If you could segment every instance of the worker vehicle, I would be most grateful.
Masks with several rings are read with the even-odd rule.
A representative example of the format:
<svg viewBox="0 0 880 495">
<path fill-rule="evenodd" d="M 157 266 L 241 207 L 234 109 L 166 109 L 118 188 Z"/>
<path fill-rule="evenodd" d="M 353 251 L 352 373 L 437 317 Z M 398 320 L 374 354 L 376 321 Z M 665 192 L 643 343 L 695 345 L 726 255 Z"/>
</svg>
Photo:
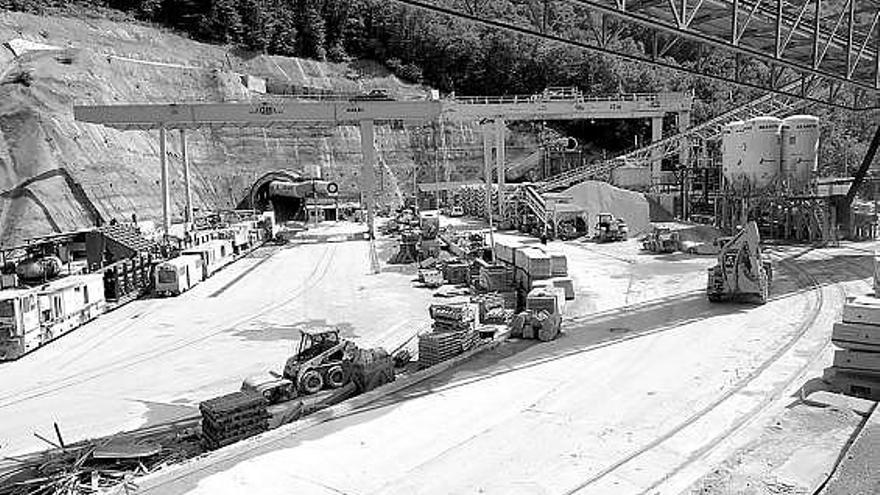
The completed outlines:
<svg viewBox="0 0 880 495">
<path fill-rule="evenodd" d="M 768 300 L 772 278 L 772 263 L 762 253 L 757 223 L 752 220 L 729 241 L 725 243 L 718 255 L 718 264 L 708 269 L 707 295 L 710 302 L 740 299 L 752 299 L 763 305 Z"/>
<path fill-rule="evenodd" d="M 0 360 L 13 360 L 79 327 L 95 318 L 106 310 L 106 301 L 104 295 L 103 276 L 95 273 L 85 275 L 73 275 L 52 281 L 37 288 L 19 289 L 9 289 L 0 291 Z"/>
<path fill-rule="evenodd" d="M 628 229 L 623 219 L 617 218 L 616 220 L 611 213 L 599 213 L 596 228 L 595 239 L 599 242 L 608 242 L 621 241 L 627 239 Z"/>
<path fill-rule="evenodd" d="M 655 227 L 647 236 L 642 239 L 642 249 L 652 253 L 674 253 L 679 247 L 677 237 L 669 228 L 659 227 Z"/>
<path fill-rule="evenodd" d="M 202 258 L 197 256 L 181 256 L 159 263 L 154 270 L 154 291 L 157 296 L 176 296 L 190 289 L 202 281 L 204 276 L 204 269 L 202 265 Z"/>
<path fill-rule="evenodd" d="M 334 328 L 323 328 L 319 329 L 305 329 L 301 331 L 302 335 L 296 354 L 288 359 L 285 365 L 282 377 L 289 380 L 295 384 L 297 393 L 304 395 L 313 394 L 326 387 L 331 388 L 338 388 L 346 384 L 349 379 L 343 367 L 343 361 L 350 358 L 353 353 L 357 350 L 357 346 L 352 342 L 340 339 L 339 330 Z"/>
<path fill-rule="evenodd" d="M 181 256 L 189 256 L 198 257 L 202 260 L 203 274 L 203 279 L 206 279 L 233 259 L 233 250 L 232 241 L 225 239 L 215 239 L 181 251 Z"/>
</svg>

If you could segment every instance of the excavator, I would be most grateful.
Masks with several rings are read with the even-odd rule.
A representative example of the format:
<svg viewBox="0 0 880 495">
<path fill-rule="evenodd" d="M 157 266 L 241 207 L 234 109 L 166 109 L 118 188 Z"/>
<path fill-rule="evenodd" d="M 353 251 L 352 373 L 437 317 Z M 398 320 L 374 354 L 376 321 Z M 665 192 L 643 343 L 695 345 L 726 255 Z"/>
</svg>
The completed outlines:
<svg viewBox="0 0 880 495">
<path fill-rule="evenodd" d="M 746 300 L 750 299 L 762 304 L 767 303 L 772 279 L 772 262 L 762 254 L 759 231 L 756 221 L 749 221 L 744 228 L 723 245 L 718 255 L 718 264 L 708 269 L 707 295 L 710 302 L 717 302 L 731 300 Z"/>
</svg>

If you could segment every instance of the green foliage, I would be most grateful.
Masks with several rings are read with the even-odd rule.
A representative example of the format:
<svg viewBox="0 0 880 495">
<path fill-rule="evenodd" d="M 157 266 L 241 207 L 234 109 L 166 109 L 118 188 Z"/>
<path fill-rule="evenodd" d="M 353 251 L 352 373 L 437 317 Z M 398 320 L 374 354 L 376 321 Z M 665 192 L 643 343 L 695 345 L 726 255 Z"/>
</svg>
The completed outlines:
<svg viewBox="0 0 880 495">
<path fill-rule="evenodd" d="M 175 28 L 203 41 L 234 44 L 251 51 L 342 62 L 356 57 L 385 61 L 386 66 L 401 79 L 464 95 L 534 94 L 549 86 L 576 86 L 586 93 L 674 91 L 694 91 L 696 99 L 691 122 L 701 122 L 761 95 L 757 92 L 669 70 L 659 69 L 591 52 L 527 38 L 422 11 L 408 9 L 386 0 L 0 0 L 0 8 L 41 14 L 71 4 L 116 8 L 138 17 Z M 499 17 L 546 32 L 575 39 L 593 38 L 601 29 L 602 18 L 573 3 L 524 0 L 456 0 L 465 11 Z M 821 161 L 827 174 L 842 175 L 857 167 L 875 126 L 876 115 L 814 109 L 822 119 Z M 627 149 L 638 139 L 643 142 L 651 133 L 643 121 L 564 124 L 565 130 L 595 140 L 609 150 Z M 629 26 L 608 47 L 623 53 L 641 53 L 653 41 L 647 29 Z M 731 60 L 710 50 L 707 58 L 701 58 L 701 70 L 729 72 Z M 673 53 L 678 60 L 697 59 L 698 45 L 680 40 Z M 745 62 L 739 69 L 743 77 L 766 77 L 769 73 L 765 64 Z"/>
</svg>

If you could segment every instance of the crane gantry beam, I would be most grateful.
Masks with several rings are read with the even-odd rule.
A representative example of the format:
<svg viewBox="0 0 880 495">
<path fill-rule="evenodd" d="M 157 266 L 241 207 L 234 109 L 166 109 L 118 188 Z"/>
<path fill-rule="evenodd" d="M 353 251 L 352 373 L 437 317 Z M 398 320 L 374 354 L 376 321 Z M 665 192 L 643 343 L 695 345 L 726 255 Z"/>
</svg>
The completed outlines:
<svg viewBox="0 0 880 495">
<path fill-rule="evenodd" d="M 504 170 L 504 129 L 506 120 L 633 119 L 650 119 L 656 135 L 660 132 L 663 117 L 668 113 L 678 113 L 680 122 L 687 122 L 693 102 L 693 93 L 620 94 L 588 98 L 577 91 L 536 95 L 499 97 L 475 97 L 441 100 L 437 99 L 397 101 L 364 99 L 309 101 L 290 99 L 269 100 L 250 103 L 213 103 L 96 105 L 74 106 L 74 117 L 78 121 L 102 125 L 122 130 L 159 130 L 163 208 L 163 226 L 167 235 L 171 225 L 167 158 L 164 151 L 167 130 L 180 130 L 182 156 L 186 157 L 185 131 L 191 129 L 224 127 L 257 128 L 311 125 L 326 126 L 356 125 L 360 127 L 362 152 L 364 160 L 360 176 L 367 204 L 368 226 L 371 238 L 373 234 L 374 181 L 373 170 L 375 160 L 374 121 L 399 121 L 424 124 L 440 121 L 493 121 L 494 125 L 484 127 L 484 140 L 495 140 L 497 170 Z M 184 157 L 187 221 L 191 221 L 188 163 Z M 504 173 L 498 173 L 499 185 L 503 185 Z M 491 181 L 487 171 L 487 188 Z"/>
</svg>

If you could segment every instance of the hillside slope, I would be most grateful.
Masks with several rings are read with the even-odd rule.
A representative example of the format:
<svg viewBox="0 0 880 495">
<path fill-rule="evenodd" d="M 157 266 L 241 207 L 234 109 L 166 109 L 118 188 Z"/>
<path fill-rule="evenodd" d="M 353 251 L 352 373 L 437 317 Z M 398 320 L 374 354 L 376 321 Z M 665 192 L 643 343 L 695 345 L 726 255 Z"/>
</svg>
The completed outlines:
<svg viewBox="0 0 880 495">
<path fill-rule="evenodd" d="M 153 27 L 91 19 L 49 18 L 3 11 L 0 20 L 0 132 L 0 244 L 10 246 L 30 236 L 90 226 L 98 220 L 127 219 L 135 212 L 140 219 L 158 219 L 161 213 L 157 132 L 120 131 L 73 121 L 73 104 L 245 101 L 262 96 L 250 92 L 241 84 L 240 73 L 264 77 L 274 87 L 309 87 L 346 93 L 384 87 L 400 98 L 425 95 L 423 88 L 405 85 L 375 64 L 360 62 L 348 65 L 272 56 L 240 54 L 222 47 L 199 43 Z M 235 207 L 255 178 L 277 169 L 303 170 L 312 165 L 321 165 L 325 177 L 341 182 L 341 192 L 356 196 L 356 174 L 360 161 L 359 131 L 351 126 L 327 129 L 208 130 L 189 132 L 188 141 L 193 172 L 195 206 L 203 208 Z M 419 165 L 419 180 L 433 180 L 437 163 L 423 131 L 404 127 L 378 126 L 377 135 L 380 168 L 387 194 L 394 194 L 396 181 L 409 193 L 414 166 Z M 444 129 L 446 145 L 460 150 L 447 156 L 451 180 L 471 179 L 481 169 L 480 143 L 472 125 Z M 182 175 L 178 135 L 169 133 L 173 215 L 178 219 L 183 213 Z"/>
</svg>

